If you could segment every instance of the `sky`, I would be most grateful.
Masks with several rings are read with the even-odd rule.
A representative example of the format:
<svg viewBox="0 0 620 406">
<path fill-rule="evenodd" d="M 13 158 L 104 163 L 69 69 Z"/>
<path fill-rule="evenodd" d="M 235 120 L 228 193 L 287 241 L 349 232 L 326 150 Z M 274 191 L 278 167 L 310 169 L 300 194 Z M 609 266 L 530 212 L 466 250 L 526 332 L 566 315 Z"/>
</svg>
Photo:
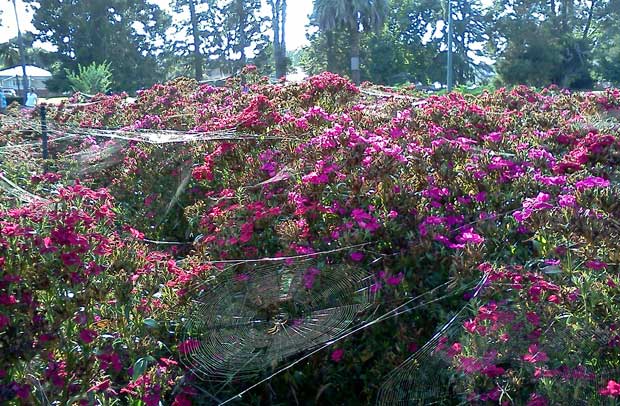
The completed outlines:
<svg viewBox="0 0 620 406">
<path fill-rule="evenodd" d="M 287 12 L 286 35 L 287 49 L 292 50 L 297 49 L 307 44 L 305 28 L 309 21 L 308 16 L 312 10 L 312 0 L 293 0 L 288 2 Z M 5 42 L 9 39 L 17 36 L 17 30 L 15 20 L 15 15 L 11 1 L 5 0 L 0 0 L 0 39 L 0 43 Z M 20 25 L 22 32 L 35 30 L 31 23 L 32 15 L 32 11 L 27 9 L 29 7 L 21 0 L 16 0 Z M 149 0 L 170 12 L 169 4 L 171 0 Z M 34 45 L 49 49 L 49 47 L 39 44 Z"/>
</svg>

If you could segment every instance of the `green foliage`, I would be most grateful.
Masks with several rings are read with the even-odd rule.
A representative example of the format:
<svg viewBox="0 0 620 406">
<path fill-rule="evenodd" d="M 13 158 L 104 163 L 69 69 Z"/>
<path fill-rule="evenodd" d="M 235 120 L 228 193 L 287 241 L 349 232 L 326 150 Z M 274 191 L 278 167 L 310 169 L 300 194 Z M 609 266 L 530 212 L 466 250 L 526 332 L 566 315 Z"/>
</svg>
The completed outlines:
<svg viewBox="0 0 620 406">
<path fill-rule="evenodd" d="M 613 39 L 617 32 L 617 25 L 613 23 L 617 18 L 619 10 L 616 2 L 610 1 L 577 2 L 567 1 L 553 1 L 531 0 L 509 1 L 496 1 L 492 13 L 493 21 L 491 44 L 493 55 L 498 59 L 497 71 L 503 84 L 522 84 L 545 86 L 552 83 L 564 87 L 579 89 L 592 87 L 593 81 L 593 71 L 598 72 L 600 78 L 613 77 L 613 69 L 609 69 L 609 58 L 605 50 L 612 48 Z"/>
<path fill-rule="evenodd" d="M 65 69 L 76 70 L 78 64 L 87 65 L 94 62 L 98 64 L 108 61 L 114 76 L 112 90 L 123 90 L 130 91 L 149 86 L 161 79 L 161 71 L 156 57 L 162 48 L 159 44 L 166 42 L 165 33 L 171 22 L 170 17 L 157 6 L 143 0 L 114 0 L 103 2 L 60 2 L 49 0 L 36 1 L 33 24 L 39 32 L 35 38 L 44 42 L 48 42 L 57 47 L 63 69 L 54 77 L 58 90 L 66 90 L 69 86 Z"/>
<path fill-rule="evenodd" d="M 101 64 L 96 64 L 94 62 L 87 66 L 78 65 L 78 73 L 71 72 L 67 70 L 67 78 L 71 86 L 74 91 L 91 95 L 98 93 L 105 93 L 110 90 L 112 83 L 112 74 L 110 70 L 110 64 L 105 62 Z"/>
<path fill-rule="evenodd" d="M 362 79 L 386 85 L 394 85 L 406 82 L 420 82 L 426 84 L 445 80 L 446 42 L 446 27 L 444 23 L 448 12 L 440 2 L 427 0 L 390 0 L 387 4 L 388 10 L 383 18 L 385 23 L 380 30 L 368 30 L 361 33 L 360 53 L 362 62 Z M 337 18 L 338 7 L 336 3 L 316 1 L 312 23 L 320 29 L 310 36 L 311 45 L 304 50 L 302 65 L 307 72 L 316 73 L 326 70 L 344 74 L 349 72 L 350 44 L 352 40 L 352 31 L 346 28 L 352 23 L 344 18 Z M 478 81 L 482 77 L 490 75 L 490 68 L 473 57 L 484 56 L 484 52 L 474 45 L 485 42 L 488 20 L 484 9 L 479 1 L 467 1 L 456 4 L 453 12 L 454 24 L 454 61 L 456 82 L 462 84 Z M 376 17 L 368 19 L 368 23 L 380 20 Z"/>
<path fill-rule="evenodd" d="M 33 33 L 29 32 L 24 32 L 22 35 L 22 39 L 24 46 L 24 55 L 26 64 L 30 64 L 49 70 L 52 65 L 56 62 L 58 58 L 56 54 L 40 48 L 34 47 L 35 38 Z M 6 42 L 0 44 L 0 66 L 11 67 L 21 63 L 20 59 L 18 43 L 17 37 L 13 37 Z"/>
</svg>

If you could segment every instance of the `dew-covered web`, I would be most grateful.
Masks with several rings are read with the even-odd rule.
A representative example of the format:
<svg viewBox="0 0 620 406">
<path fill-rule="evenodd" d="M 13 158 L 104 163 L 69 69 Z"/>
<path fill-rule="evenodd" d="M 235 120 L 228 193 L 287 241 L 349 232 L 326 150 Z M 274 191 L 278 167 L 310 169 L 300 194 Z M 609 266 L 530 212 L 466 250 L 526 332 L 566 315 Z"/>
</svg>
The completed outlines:
<svg viewBox="0 0 620 406">
<path fill-rule="evenodd" d="M 492 317 L 500 323 L 486 326 L 487 332 L 479 336 L 466 332 L 464 324 L 477 314 L 474 300 L 448 319 L 424 345 L 388 375 L 380 388 L 376 405 L 458 405 L 503 400 L 514 404 L 509 393 L 516 388 L 525 389 L 530 393 L 545 391 L 554 393 L 555 399 L 566 405 L 601 405 L 606 401 L 599 391 L 609 379 L 613 379 L 620 371 L 612 355 L 611 346 L 613 338 L 609 333 L 595 327 L 574 327 L 569 320 L 570 315 L 558 315 L 548 323 L 529 328 L 516 316 L 524 311 L 511 302 L 488 302 L 494 308 Z M 533 371 L 537 367 L 538 382 L 531 381 L 519 371 Z M 460 348 L 469 348 L 466 354 L 460 353 Z M 486 311 L 483 305 L 478 310 L 478 314 Z M 563 390 L 570 384 L 572 391 Z M 561 363 L 557 359 L 567 360 Z M 609 362 L 600 363 L 601 359 Z"/>
<path fill-rule="evenodd" d="M 187 318 L 186 331 L 187 350 L 184 355 L 184 362 L 198 374 L 210 379 L 228 380 L 256 375 L 275 366 L 280 362 L 293 355 L 313 348 L 346 332 L 356 320 L 357 316 L 375 302 L 371 290 L 373 282 L 372 275 L 360 268 L 313 258 L 266 263 L 259 262 L 231 265 L 217 274 L 216 279 L 197 287 L 193 292 L 192 309 Z"/>
<path fill-rule="evenodd" d="M 387 320 L 462 294 L 471 289 L 478 290 L 484 283 L 484 278 L 455 290 L 450 281 L 415 296 L 393 302 L 386 302 L 380 311 L 371 287 L 377 281 L 372 273 L 353 267 L 321 260 L 325 255 L 361 247 L 345 247 L 336 250 L 299 257 L 279 260 L 273 258 L 242 261 L 237 264 L 230 260 L 222 263 L 231 264 L 211 280 L 207 280 L 190 293 L 194 299 L 191 314 L 187 321 L 182 360 L 203 380 L 196 387 L 222 404 L 241 400 L 246 393 L 305 360 L 342 340 Z M 222 390 L 234 382 L 232 389 L 238 394 L 228 399 L 216 399 Z M 250 386 L 241 391 L 238 389 L 243 380 Z"/>
<path fill-rule="evenodd" d="M 378 391 L 377 405 L 443 405 L 447 401 L 454 397 L 451 386 L 452 378 L 449 373 L 449 362 L 437 352 L 449 341 L 457 337 L 470 310 L 469 304 L 464 304 L 456 313 L 452 314 L 447 322 L 441 326 L 427 342 L 388 375 Z M 473 300 L 479 295 L 486 282 L 486 278 L 482 278 L 475 288 L 472 295 Z"/>
<path fill-rule="evenodd" d="M 183 207 L 181 200 L 189 192 L 188 187 L 192 177 L 192 170 L 202 159 L 198 152 L 207 148 L 210 143 L 274 143 L 286 141 L 286 137 L 261 136 L 233 129 L 204 132 L 161 130 L 146 130 L 87 128 L 72 125 L 49 122 L 46 129 L 49 153 L 52 160 L 43 163 L 40 138 L 43 131 L 40 121 L 23 115 L 15 116 L 6 115 L 1 118 L 0 127 L 5 131 L 22 134 L 19 143 L 12 143 L 9 137 L 0 148 L 0 160 L 30 161 L 31 171 L 42 172 L 51 170 L 68 179 L 96 180 L 90 187 L 108 187 L 110 181 L 127 167 L 125 160 L 129 149 L 148 150 L 150 160 L 157 159 L 157 166 L 146 166 L 146 170 L 157 171 L 149 176 L 165 180 L 157 183 L 135 182 L 136 190 L 126 192 L 131 194 L 128 199 L 118 196 L 124 209 L 130 217 L 140 218 L 138 228 L 142 228 L 147 236 L 163 225 L 178 230 L 176 239 L 184 243 L 189 242 L 182 223 Z M 8 198 L 26 203 L 36 200 L 45 200 L 45 194 L 39 196 L 21 187 L 19 179 L 12 179 L 10 175 L 0 173 L 0 188 Z M 257 184 L 249 184 L 237 187 L 241 190 L 257 188 L 291 178 L 289 167 L 284 167 L 271 178 Z M 158 241 L 166 244 L 171 241 Z"/>
</svg>

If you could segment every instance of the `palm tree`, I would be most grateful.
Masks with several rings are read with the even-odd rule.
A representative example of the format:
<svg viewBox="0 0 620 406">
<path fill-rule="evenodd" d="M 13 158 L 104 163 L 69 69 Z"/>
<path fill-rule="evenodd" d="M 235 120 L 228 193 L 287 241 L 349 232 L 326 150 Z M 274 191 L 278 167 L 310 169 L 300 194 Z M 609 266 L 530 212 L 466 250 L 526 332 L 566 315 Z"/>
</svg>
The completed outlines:
<svg viewBox="0 0 620 406">
<path fill-rule="evenodd" d="M 14 66 L 19 64 L 19 50 L 17 45 L 13 42 L 8 41 L 4 43 L 0 44 L 0 66 L 11 67 L 9 66 Z"/>
<path fill-rule="evenodd" d="M 378 31 L 383 27 L 388 7 L 388 0 L 314 0 L 314 15 L 320 30 L 327 34 L 328 48 L 333 47 L 333 31 L 339 28 L 344 28 L 348 30 L 350 35 L 351 77 L 355 84 L 360 84 L 360 46 L 361 32 L 373 30 Z M 328 56 L 328 68 L 330 68 L 330 59 L 333 64 L 333 59 Z"/>
</svg>

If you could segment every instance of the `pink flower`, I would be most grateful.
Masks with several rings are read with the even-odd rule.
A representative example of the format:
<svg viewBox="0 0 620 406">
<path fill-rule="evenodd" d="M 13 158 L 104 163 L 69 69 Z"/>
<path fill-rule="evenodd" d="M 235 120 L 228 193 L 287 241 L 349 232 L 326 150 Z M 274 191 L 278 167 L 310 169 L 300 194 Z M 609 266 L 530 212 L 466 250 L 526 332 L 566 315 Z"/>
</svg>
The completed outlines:
<svg viewBox="0 0 620 406">
<path fill-rule="evenodd" d="M 601 270 L 606 268 L 607 266 L 608 265 L 604 262 L 597 260 L 590 260 L 585 263 L 585 264 L 589 269 L 596 270 Z"/>
<path fill-rule="evenodd" d="M 532 393 L 528 401 L 527 406 L 548 406 L 548 401 L 544 396 L 534 393 Z"/>
<path fill-rule="evenodd" d="M 404 278 L 404 275 L 401 271 L 399 274 L 395 275 L 391 275 L 386 278 L 386 283 L 391 286 L 397 286 L 401 283 Z"/>
<path fill-rule="evenodd" d="M 89 392 L 99 392 L 107 390 L 110 386 L 110 382 L 111 383 L 109 379 L 107 379 L 94 385 L 86 391 Z"/>
<path fill-rule="evenodd" d="M 575 196 L 571 195 L 559 195 L 558 198 L 558 203 L 560 207 L 571 208 L 573 208 L 577 206 Z"/>
<path fill-rule="evenodd" d="M 251 222 L 245 222 L 241 227 L 241 234 L 239 238 L 239 242 L 244 243 L 245 243 L 249 242 L 253 235 L 254 228 L 253 227 L 253 223 Z"/>
<path fill-rule="evenodd" d="M 337 349 L 333 351 L 331 355 L 331 360 L 336 363 L 339 363 L 342 359 L 344 355 L 344 350 L 342 349 Z"/>
<path fill-rule="evenodd" d="M 599 393 L 602 395 L 612 397 L 619 397 L 620 395 L 620 383 L 617 382 L 613 380 L 609 380 L 607 384 L 606 388 L 599 390 Z"/>
<path fill-rule="evenodd" d="M 591 176 L 593 177 L 588 177 L 576 183 L 575 186 L 578 191 L 583 191 L 587 189 L 595 188 L 600 187 L 608 187 L 610 184 L 609 180 L 599 177 Z"/>
<path fill-rule="evenodd" d="M 533 364 L 539 362 L 545 362 L 549 360 L 548 356 L 545 352 L 539 351 L 537 344 L 531 344 L 528 349 L 528 353 L 521 358 L 525 361 Z"/>
<path fill-rule="evenodd" d="M 483 243 L 485 239 L 481 236 L 478 234 L 474 232 L 472 227 L 466 227 L 462 233 L 456 238 L 457 242 L 461 243 L 462 244 L 470 243 L 477 244 Z"/>
<path fill-rule="evenodd" d="M 138 239 L 144 239 L 144 234 L 141 232 L 133 228 L 129 227 L 130 234 L 135 238 Z"/>
<path fill-rule="evenodd" d="M 82 341 L 86 344 L 88 344 L 92 342 L 98 335 L 95 331 L 88 329 L 84 329 L 80 331 L 79 336 Z"/>
<path fill-rule="evenodd" d="M 354 253 L 353 251 L 350 255 L 351 260 L 358 262 L 362 261 L 364 257 L 364 255 L 362 252 L 356 251 Z"/>
<path fill-rule="evenodd" d="M 178 349 L 179 353 L 184 354 L 188 354 L 195 351 L 196 350 L 200 347 L 200 341 L 199 341 L 195 339 L 189 339 L 179 344 Z"/>
</svg>

